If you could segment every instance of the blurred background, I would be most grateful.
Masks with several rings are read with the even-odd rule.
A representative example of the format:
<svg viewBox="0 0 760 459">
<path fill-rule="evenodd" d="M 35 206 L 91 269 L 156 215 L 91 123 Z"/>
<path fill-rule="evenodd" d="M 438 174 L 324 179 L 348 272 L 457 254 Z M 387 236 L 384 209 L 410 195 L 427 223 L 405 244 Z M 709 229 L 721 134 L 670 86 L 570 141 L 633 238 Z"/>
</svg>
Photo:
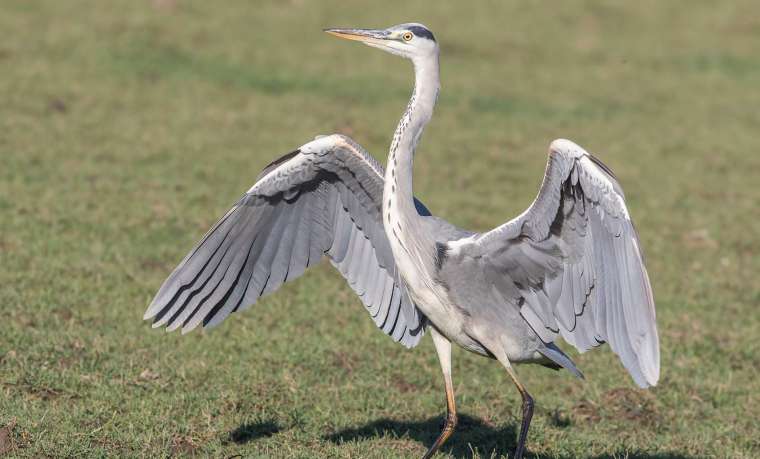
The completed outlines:
<svg viewBox="0 0 760 459">
<path fill-rule="evenodd" d="M 436 214 L 473 231 L 490 229 L 525 210 L 537 192 L 551 139 L 569 137 L 602 159 L 618 174 L 641 236 L 656 297 L 662 354 L 662 378 L 655 390 L 638 390 L 608 347 L 575 358 L 587 381 L 529 366 L 518 369 L 538 403 L 528 445 L 530 458 L 623 457 L 627 458 L 758 457 L 760 337 L 760 154 L 760 15 L 755 1 L 531 2 L 364 2 L 131 0 L 103 2 L 3 0 L 0 13 L 0 312 L 0 454 L 23 457 L 79 456 L 420 457 L 437 435 L 445 408 L 440 372 L 430 339 L 408 352 L 377 331 L 352 291 L 331 267 L 323 264 L 215 330 L 183 336 L 153 331 L 140 317 L 161 282 L 205 231 L 250 186 L 264 164 L 321 134 L 339 132 L 351 136 L 382 161 L 412 87 L 411 64 L 399 58 L 322 34 L 324 27 L 383 27 L 416 20 L 433 29 L 441 47 L 442 90 L 436 112 L 416 156 L 415 194 Z M 499 365 L 456 349 L 453 374 L 462 423 L 443 451 L 444 458 L 511 456 L 519 424 L 519 396 Z"/>
</svg>

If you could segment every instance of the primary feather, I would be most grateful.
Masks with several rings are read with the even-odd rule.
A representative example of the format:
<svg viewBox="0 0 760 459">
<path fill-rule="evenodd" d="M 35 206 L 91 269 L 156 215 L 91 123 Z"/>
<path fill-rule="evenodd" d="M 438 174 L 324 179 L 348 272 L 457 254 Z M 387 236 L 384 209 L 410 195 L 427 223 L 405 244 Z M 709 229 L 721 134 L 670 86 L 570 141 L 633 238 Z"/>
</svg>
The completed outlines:
<svg viewBox="0 0 760 459">
<path fill-rule="evenodd" d="M 326 255 L 357 293 L 378 327 L 395 340 L 408 347 L 416 346 L 423 334 L 425 319 L 410 299 L 405 286 L 397 275 L 394 262 L 380 217 L 384 170 L 372 157 L 352 141 L 344 136 L 335 135 L 318 139 L 279 159 L 265 168 L 253 186 L 197 244 L 162 285 L 145 314 L 145 319 L 154 319 L 154 327 L 165 326 L 170 330 L 181 328 L 184 333 L 200 325 L 215 326 L 235 311 L 249 307 L 261 297 L 277 290 L 283 283 L 296 278 Z"/>
</svg>

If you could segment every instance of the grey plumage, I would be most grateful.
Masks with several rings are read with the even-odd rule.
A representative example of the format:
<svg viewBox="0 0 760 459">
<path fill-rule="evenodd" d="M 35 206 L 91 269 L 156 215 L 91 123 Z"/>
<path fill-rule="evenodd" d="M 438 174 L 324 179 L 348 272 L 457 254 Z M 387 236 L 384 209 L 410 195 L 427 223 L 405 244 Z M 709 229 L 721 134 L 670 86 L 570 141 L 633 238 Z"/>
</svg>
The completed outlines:
<svg viewBox="0 0 760 459">
<path fill-rule="evenodd" d="M 144 316 L 158 326 L 188 331 L 200 325 L 213 326 L 300 275 L 326 255 L 358 295 L 378 329 L 409 348 L 418 344 L 425 331 L 430 330 L 443 372 L 447 399 L 447 416 L 442 433 L 424 456 L 431 457 L 452 433 L 457 423 L 450 364 L 451 341 L 470 351 L 496 360 L 503 366 L 523 397 L 523 418 L 514 458 L 522 458 L 534 401 L 517 377 L 513 364 L 534 363 L 584 376 L 555 342 L 559 336 L 582 352 L 608 342 L 639 387 L 655 386 L 659 377 L 659 352 L 654 301 L 637 234 L 629 214 L 621 186 L 609 168 L 574 143 L 562 139 L 551 143 L 544 179 L 536 199 L 523 214 L 483 234 L 461 229 L 431 214 L 413 195 L 412 159 L 423 129 L 430 119 L 439 91 L 438 45 L 429 29 L 420 24 L 404 24 L 383 30 L 329 28 L 327 32 L 411 59 L 415 70 L 415 89 L 392 139 L 386 170 L 352 140 L 342 135 L 323 136 L 278 159 L 265 168 L 251 188 L 203 238 L 162 285 Z"/>
<path fill-rule="evenodd" d="M 258 181 L 204 237 L 161 286 L 144 317 L 154 319 L 154 327 L 165 326 L 170 330 L 181 328 L 186 333 L 201 324 L 208 326 L 216 325 L 233 312 L 249 307 L 261 297 L 274 291 L 285 282 L 296 278 L 327 255 L 357 293 L 378 327 L 395 340 L 409 347 L 416 345 L 424 332 L 424 319 L 409 298 L 404 286 L 397 277 L 393 258 L 380 220 L 383 168 L 354 142 L 344 136 L 330 136 L 307 144 L 305 148 L 289 154 L 264 169 Z"/>
<path fill-rule="evenodd" d="M 444 281 L 453 282 L 452 277 L 462 279 L 461 272 L 467 266 L 467 281 L 470 291 L 475 284 L 479 291 L 460 294 L 464 289 L 452 289 L 456 302 L 474 309 L 512 304 L 544 344 L 553 342 L 559 335 L 582 352 L 608 341 L 638 385 L 645 387 L 655 384 L 659 376 L 659 354 L 653 299 L 636 232 L 629 217 L 619 185 L 609 169 L 570 141 L 559 140 L 552 143 L 544 180 L 537 198 L 526 212 L 492 231 L 449 242 L 447 246 L 447 262 L 454 265 L 450 268 L 443 266 L 441 270 Z M 493 287 L 488 293 L 486 284 Z"/>
</svg>

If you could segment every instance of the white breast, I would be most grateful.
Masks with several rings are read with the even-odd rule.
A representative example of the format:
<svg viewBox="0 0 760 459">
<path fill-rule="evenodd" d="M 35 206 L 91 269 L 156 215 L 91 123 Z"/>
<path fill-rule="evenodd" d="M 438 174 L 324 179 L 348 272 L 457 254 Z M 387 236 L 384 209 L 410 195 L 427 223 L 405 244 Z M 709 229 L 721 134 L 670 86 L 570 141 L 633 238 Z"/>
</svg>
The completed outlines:
<svg viewBox="0 0 760 459">
<path fill-rule="evenodd" d="M 462 328 L 465 320 L 459 309 L 452 304 L 444 287 L 433 281 L 433 276 L 425 270 L 425 264 L 415 259 L 418 255 L 413 252 L 414 248 L 412 241 L 408 239 L 406 232 L 400 233 L 397 226 L 395 234 L 386 221 L 386 230 L 394 257 L 398 273 L 406 285 L 411 298 L 416 305 L 434 326 L 449 339 L 468 349 L 473 348 L 471 341 Z M 391 210 L 391 223 L 394 223 L 396 214 Z"/>
</svg>

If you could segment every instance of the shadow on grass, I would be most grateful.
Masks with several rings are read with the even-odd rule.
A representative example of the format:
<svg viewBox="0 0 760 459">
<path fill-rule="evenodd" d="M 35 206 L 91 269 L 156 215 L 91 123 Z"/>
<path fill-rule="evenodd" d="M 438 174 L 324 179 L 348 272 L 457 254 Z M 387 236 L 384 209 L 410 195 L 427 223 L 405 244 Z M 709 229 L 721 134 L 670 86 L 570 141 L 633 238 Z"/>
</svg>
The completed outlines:
<svg viewBox="0 0 760 459">
<path fill-rule="evenodd" d="M 268 420 L 251 423 L 246 423 L 241 425 L 231 432 L 230 431 L 229 441 L 238 444 L 244 444 L 258 439 L 264 437 L 270 437 L 280 431 L 281 427 L 276 422 Z"/>
<path fill-rule="evenodd" d="M 506 455 L 510 458 L 516 448 L 518 426 L 494 427 L 468 415 L 460 415 L 457 430 L 441 449 L 443 453 L 449 454 L 456 458 L 472 458 L 475 451 L 482 457 Z M 358 442 L 385 436 L 400 437 L 406 436 L 429 447 L 433 444 L 443 426 L 443 417 L 435 417 L 422 421 L 401 421 L 389 419 L 380 419 L 356 428 L 348 428 L 325 437 L 329 441 L 338 444 L 346 442 Z M 621 457 L 644 459 L 691 459 L 691 456 L 675 452 L 649 453 L 622 450 L 613 454 L 593 456 L 593 459 L 609 459 Z M 541 459 L 555 458 L 574 459 L 575 456 L 542 455 L 530 452 L 530 438 L 525 457 Z"/>
</svg>

